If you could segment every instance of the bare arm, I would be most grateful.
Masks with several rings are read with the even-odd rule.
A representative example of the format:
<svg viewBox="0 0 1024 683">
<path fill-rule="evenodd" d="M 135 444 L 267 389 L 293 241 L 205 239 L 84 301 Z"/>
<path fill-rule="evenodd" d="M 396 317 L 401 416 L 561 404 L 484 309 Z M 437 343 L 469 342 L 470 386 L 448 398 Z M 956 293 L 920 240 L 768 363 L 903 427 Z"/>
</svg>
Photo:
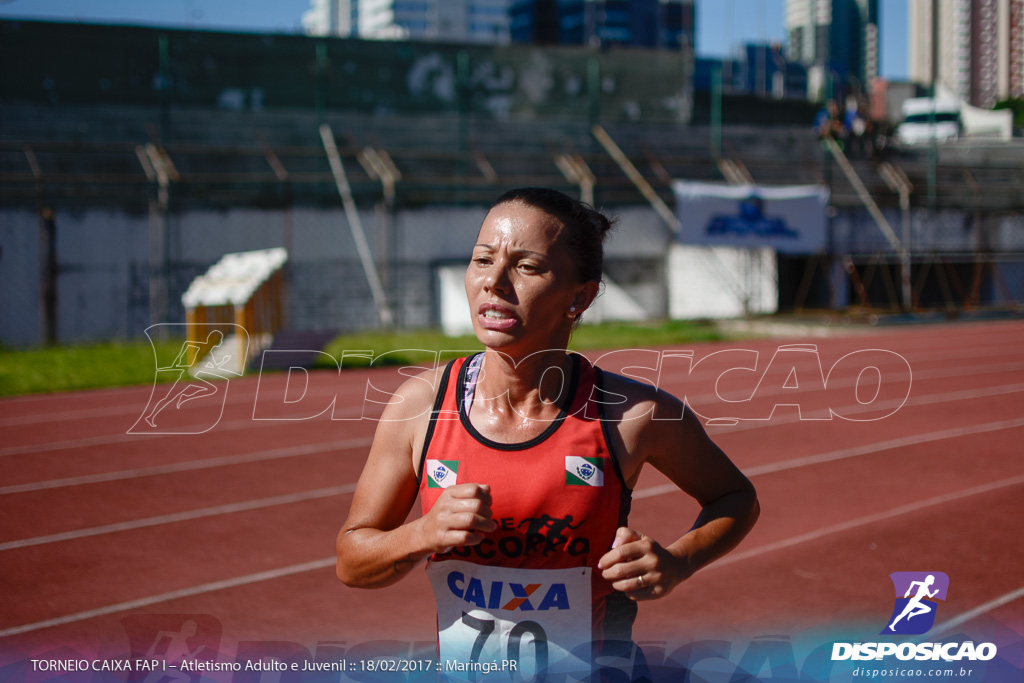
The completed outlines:
<svg viewBox="0 0 1024 683">
<path fill-rule="evenodd" d="M 650 463 L 701 505 L 702 510 L 692 527 L 671 544 L 663 546 L 634 529 L 619 528 L 613 548 L 598 562 L 605 578 L 634 599 L 661 598 L 698 570 L 733 549 L 752 528 L 759 514 L 759 506 L 754 488 L 750 482 L 707 435 L 696 416 L 687 408 L 680 419 L 650 419 L 681 414 L 679 399 L 646 386 L 629 383 L 614 389 L 626 395 L 640 417 L 631 419 L 627 410 L 618 426 L 625 476 L 634 483 L 644 462 Z"/>
<path fill-rule="evenodd" d="M 418 483 L 416 468 L 433 400 L 433 389 L 423 376 L 406 381 L 394 396 L 382 415 L 366 464 L 358 482 L 349 515 L 340 532 L 336 543 L 338 576 L 346 585 L 367 588 L 387 586 L 397 581 L 428 555 L 459 545 L 471 545 L 481 542 L 483 532 L 492 531 L 495 524 L 491 519 L 489 487 L 472 484 L 463 484 L 447 488 L 426 516 L 405 522 L 417 497 Z"/>
</svg>

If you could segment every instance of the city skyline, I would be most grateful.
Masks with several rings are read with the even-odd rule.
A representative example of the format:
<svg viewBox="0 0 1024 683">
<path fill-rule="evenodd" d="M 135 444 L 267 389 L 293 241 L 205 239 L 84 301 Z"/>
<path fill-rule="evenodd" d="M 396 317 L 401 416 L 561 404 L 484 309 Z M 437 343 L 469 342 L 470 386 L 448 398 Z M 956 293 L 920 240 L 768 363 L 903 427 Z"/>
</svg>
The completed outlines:
<svg viewBox="0 0 1024 683">
<path fill-rule="evenodd" d="M 0 0 L 0 18 L 97 23 L 109 23 L 207 30 L 288 33 L 303 33 L 301 16 L 310 6 L 310 0 L 280 0 L 272 4 L 247 3 L 242 0 L 169 0 L 159 3 L 142 3 L 126 0 Z M 785 0 L 696 0 L 696 51 L 699 56 L 720 57 L 734 55 L 747 43 L 786 43 Z M 907 37 L 907 2 L 903 0 L 888 0 L 880 3 L 880 74 L 884 79 L 901 80 L 908 78 Z"/>
</svg>

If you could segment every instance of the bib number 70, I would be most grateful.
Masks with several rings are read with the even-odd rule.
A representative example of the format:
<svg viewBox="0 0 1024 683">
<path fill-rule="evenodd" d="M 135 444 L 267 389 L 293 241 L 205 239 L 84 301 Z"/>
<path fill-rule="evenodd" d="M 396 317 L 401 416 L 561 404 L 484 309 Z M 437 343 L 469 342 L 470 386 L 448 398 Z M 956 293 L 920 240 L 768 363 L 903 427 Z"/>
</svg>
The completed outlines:
<svg viewBox="0 0 1024 683">
<path fill-rule="evenodd" d="M 534 621 L 528 620 L 517 623 L 509 632 L 506 647 L 506 659 L 519 663 L 523 636 L 532 636 L 533 640 L 537 680 L 542 680 L 543 674 L 548 665 L 548 646 L 546 633 L 540 624 Z M 473 664 L 477 664 L 487 641 L 493 634 L 495 630 L 495 621 L 490 619 L 480 619 L 463 611 L 461 620 L 463 624 L 477 631 L 477 635 L 471 651 L 471 660 Z"/>
</svg>

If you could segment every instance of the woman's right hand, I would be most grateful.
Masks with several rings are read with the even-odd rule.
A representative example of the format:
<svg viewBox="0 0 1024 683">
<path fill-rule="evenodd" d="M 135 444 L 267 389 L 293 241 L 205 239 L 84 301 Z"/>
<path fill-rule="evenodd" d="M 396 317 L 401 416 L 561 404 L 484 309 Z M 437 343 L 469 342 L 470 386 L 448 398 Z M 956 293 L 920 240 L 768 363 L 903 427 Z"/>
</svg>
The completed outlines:
<svg viewBox="0 0 1024 683">
<path fill-rule="evenodd" d="M 479 544 L 487 533 L 493 532 L 499 526 L 492 516 L 490 486 L 472 483 L 453 485 L 445 489 L 427 514 L 420 519 L 422 539 L 432 553 L 443 554 L 458 546 L 470 546 Z"/>
</svg>

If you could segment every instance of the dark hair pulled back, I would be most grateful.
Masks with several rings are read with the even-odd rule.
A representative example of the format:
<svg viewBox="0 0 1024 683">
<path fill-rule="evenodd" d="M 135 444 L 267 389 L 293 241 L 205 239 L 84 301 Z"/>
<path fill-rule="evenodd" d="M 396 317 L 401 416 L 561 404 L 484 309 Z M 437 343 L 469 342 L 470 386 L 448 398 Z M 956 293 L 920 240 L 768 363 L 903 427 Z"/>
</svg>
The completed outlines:
<svg viewBox="0 0 1024 683">
<path fill-rule="evenodd" d="M 588 204 L 553 189 L 533 187 L 508 190 L 492 203 L 491 208 L 504 204 L 517 204 L 530 206 L 543 211 L 558 220 L 565 228 L 563 236 L 566 245 L 569 249 L 581 282 L 602 282 L 603 262 L 603 244 L 614 222 Z"/>
</svg>

